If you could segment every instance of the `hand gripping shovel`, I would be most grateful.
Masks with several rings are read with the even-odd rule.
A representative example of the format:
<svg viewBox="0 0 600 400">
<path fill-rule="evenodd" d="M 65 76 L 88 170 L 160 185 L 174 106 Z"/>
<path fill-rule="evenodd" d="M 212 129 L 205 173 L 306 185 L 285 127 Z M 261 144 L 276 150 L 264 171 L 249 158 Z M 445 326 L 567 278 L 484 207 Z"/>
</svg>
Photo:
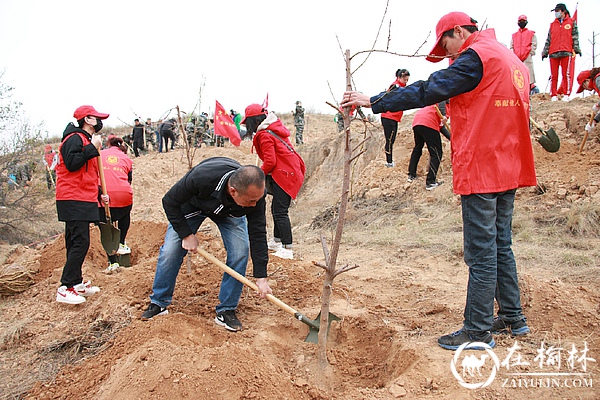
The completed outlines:
<svg viewBox="0 0 600 400">
<path fill-rule="evenodd" d="M 309 333 L 305 341 L 307 342 L 318 343 L 318 335 L 320 324 L 320 314 L 316 321 L 308 318 L 283 302 L 276 297 L 270 294 L 266 296 L 269 301 L 288 313 L 309 327 Z M 255 283 L 240 274 L 203 249 L 198 248 L 197 250 L 199 254 L 215 264 L 228 274 L 245 285 L 258 292 L 258 288 Z M 329 324 L 333 320 L 339 320 L 340 318 L 330 313 L 329 318 Z"/>
<path fill-rule="evenodd" d="M 119 248 L 120 238 L 120 230 L 113 225 L 110 214 L 110 208 L 108 204 L 105 204 L 106 222 L 100 222 L 99 226 L 101 234 L 101 241 L 104 248 L 108 255 L 114 255 Z M 97 157 L 101 186 L 103 195 L 107 194 L 101 155 Z"/>
<path fill-rule="evenodd" d="M 530 121 L 541 134 L 541 136 L 537 138 L 537 140 L 547 152 L 557 152 L 560 148 L 560 140 L 558 136 L 551 126 L 547 131 L 543 131 L 541 127 L 530 117 Z"/>
<path fill-rule="evenodd" d="M 582 142 L 579 149 L 579 153 L 581 153 L 582 152 L 588 137 L 589 132 L 586 128 L 585 133 Z M 594 119 L 594 115 L 595 114 L 591 113 L 590 118 L 588 125 L 590 125 L 593 123 Z"/>
</svg>

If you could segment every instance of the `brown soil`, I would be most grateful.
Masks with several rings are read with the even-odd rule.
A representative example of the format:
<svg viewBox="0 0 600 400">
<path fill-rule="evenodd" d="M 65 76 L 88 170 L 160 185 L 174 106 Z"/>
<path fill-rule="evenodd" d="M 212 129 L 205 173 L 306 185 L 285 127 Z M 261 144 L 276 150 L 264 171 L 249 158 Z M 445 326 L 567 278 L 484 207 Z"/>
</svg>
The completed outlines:
<svg viewBox="0 0 600 400">
<path fill-rule="evenodd" d="M 460 385 L 449 368 L 455 353 L 438 348 L 436 338 L 461 326 L 468 271 L 462 260 L 462 231 L 459 200 L 451 191 L 450 148 L 446 141 L 441 177 L 446 182 L 432 193 L 423 190 L 427 157 L 424 153 L 417 182 L 406 184 L 406 170 L 412 145 L 411 116 L 406 115 L 395 146 L 396 168 L 384 168 L 383 139 L 379 123 L 369 127 L 365 151 L 352 170 L 352 196 L 337 265 L 356 264 L 360 267 L 339 276 L 334 282 L 331 309 L 342 320 L 332 323 L 328 344 L 329 368 L 322 370 L 317 363 L 317 345 L 304 342 L 308 327 L 247 289 L 242 296 L 238 314 L 245 330 L 230 334 L 213 323 L 221 271 L 197 254 L 183 264 L 169 314 L 146 322 L 138 319 L 148 303 L 158 253 L 167 224 L 161 205 L 162 195 L 188 170 L 182 149 L 165 154 L 150 153 L 134 160 L 134 212 L 128 243 L 132 250 L 132 267 L 109 275 L 103 271 L 107 266 L 97 227 L 92 227 L 92 245 L 84 265 L 84 276 L 102 289 L 81 306 L 58 304 L 54 299 L 64 261 L 63 236 L 34 247 L 6 248 L 4 265 L 19 264 L 33 271 L 35 283 L 23 293 L 0 300 L 0 398 L 65 399 L 356 399 L 431 398 L 460 399 L 600 398 L 600 391 L 594 387 L 506 388 L 507 368 L 501 368 L 493 383 L 484 389 L 470 390 Z M 599 233 L 600 142 L 597 127 L 580 155 L 579 150 L 592 98 L 552 103 L 539 94 L 534 100 L 532 117 L 540 123 L 555 128 L 563 143 L 559 152 L 550 154 L 533 141 L 540 188 L 520 189 L 515 206 L 514 247 L 521 279 L 523 305 L 533 333 L 518 341 L 522 357 L 531 363 L 519 371 L 540 372 L 533 359 L 542 342 L 570 351 L 574 345 L 580 352 L 587 343 L 589 358 L 600 359 L 598 258 Z M 307 164 L 309 176 L 291 212 L 295 238 L 295 260 L 270 259 L 269 272 L 274 295 L 309 317 L 316 317 L 320 309 L 322 270 L 312 262 L 324 262 L 320 234 L 331 243 L 337 215 L 336 200 L 340 198 L 343 142 L 331 115 L 309 115 L 305 132 L 307 143 L 299 149 Z M 239 147 L 198 149 L 194 161 L 223 154 L 246 164 L 257 162 L 248 142 Z M 205 249 L 223 260 L 225 254 L 215 226 L 206 223 L 197 234 Z M 497 336 L 496 355 L 503 362 L 515 340 L 507 336 Z M 598 373 L 597 362 L 588 361 L 585 378 L 594 379 Z M 53 212 L 53 199 L 48 197 L 48 211 Z M 496 134 L 491 126 L 485 134 Z"/>
</svg>

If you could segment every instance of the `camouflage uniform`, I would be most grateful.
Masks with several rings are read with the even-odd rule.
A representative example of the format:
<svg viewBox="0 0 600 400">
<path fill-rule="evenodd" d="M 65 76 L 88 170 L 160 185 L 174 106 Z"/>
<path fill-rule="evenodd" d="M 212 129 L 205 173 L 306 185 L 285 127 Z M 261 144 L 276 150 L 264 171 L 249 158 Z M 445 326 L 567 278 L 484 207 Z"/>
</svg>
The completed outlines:
<svg viewBox="0 0 600 400">
<path fill-rule="evenodd" d="M 337 113 L 334 119 L 334 120 L 337 124 L 338 130 L 338 132 L 342 132 L 344 129 L 344 125 L 343 116 L 341 113 Z"/>
<path fill-rule="evenodd" d="M 293 112 L 295 128 L 296 128 L 295 139 L 297 145 L 303 144 L 304 117 L 304 109 L 300 101 L 297 101 L 295 111 Z"/>
<path fill-rule="evenodd" d="M 146 149 L 151 149 L 156 150 L 155 134 L 156 128 L 152 122 L 147 120 L 145 124 Z"/>
</svg>

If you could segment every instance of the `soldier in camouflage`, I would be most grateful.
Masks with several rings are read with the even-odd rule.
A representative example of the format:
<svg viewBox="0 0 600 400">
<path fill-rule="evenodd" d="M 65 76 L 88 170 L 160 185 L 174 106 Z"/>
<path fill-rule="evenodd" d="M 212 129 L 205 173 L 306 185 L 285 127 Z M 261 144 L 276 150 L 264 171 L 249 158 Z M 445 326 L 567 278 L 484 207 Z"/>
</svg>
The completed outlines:
<svg viewBox="0 0 600 400">
<path fill-rule="evenodd" d="M 304 123 L 305 125 L 304 118 L 304 109 L 300 101 L 296 101 L 296 108 L 292 113 L 294 117 L 294 124 L 296 129 L 295 136 L 296 144 L 299 145 L 303 144 L 303 137 Z"/>
<path fill-rule="evenodd" d="M 151 118 L 147 118 L 145 125 L 146 148 L 146 149 L 150 150 L 151 149 L 156 150 L 155 134 L 156 128 L 153 123 L 152 124 Z"/>
</svg>

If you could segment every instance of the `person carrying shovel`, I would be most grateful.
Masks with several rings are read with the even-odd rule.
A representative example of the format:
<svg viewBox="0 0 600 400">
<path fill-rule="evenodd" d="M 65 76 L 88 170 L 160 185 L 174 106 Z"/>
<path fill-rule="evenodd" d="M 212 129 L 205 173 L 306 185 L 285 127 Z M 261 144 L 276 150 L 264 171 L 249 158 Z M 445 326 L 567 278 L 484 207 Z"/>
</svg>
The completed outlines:
<svg viewBox="0 0 600 400">
<path fill-rule="evenodd" d="M 184 258 L 189 250 L 194 253 L 198 251 L 199 241 L 195 235 L 203 221 L 208 218 L 214 222 L 219 229 L 227 255 L 226 265 L 241 275 L 245 275 L 250 251 L 253 264 L 253 272 L 260 297 L 264 298 L 272 292 L 267 281 L 267 273 L 268 253 L 266 235 L 266 226 L 265 175 L 259 167 L 251 165 L 243 166 L 233 159 L 222 157 L 213 157 L 205 160 L 194 167 L 169 190 L 162 199 L 163 206 L 169 222 L 164 243 L 160 248 L 149 306 L 141 316 L 141 320 L 149 320 L 156 316 L 168 314 L 167 307 L 171 304 L 177 277 Z M 220 302 L 216 307 L 215 323 L 230 331 L 241 331 L 243 326 L 235 314 L 242 293 L 243 283 L 228 274 L 223 274 L 218 298 Z"/>
<path fill-rule="evenodd" d="M 46 176 L 47 186 L 49 190 L 55 186 L 56 178 L 56 173 L 55 169 L 57 164 L 59 160 L 58 154 L 49 143 L 45 147 L 44 155 L 42 159 L 44 165 L 46 170 Z"/>
<path fill-rule="evenodd" d="M 71 304 L 80 304 L 85 302 L 87 297 L 101 291 L 97 286 L 92 286 L 90 281 L 83 280 L 82 273 L 82 266 L 90 245 L 89 223 L 99 221 L 98 204 L 99 195 L 104 203 L 108 203 L 108 196 L 100 195 L 98 185 L 99 173 L 97 159 L 102 142 L 101 137 L 97 134 L 103 127 L 102 120 L 108 118 L 109 114 L 99 113 L 91 105 L 85 105 L 76 109 L 73 116 L 77 121 L 77 126 L 71 122 L 67 126 L 63 134 L 62 142 L 59 146 L 59 162 L 56 168 L 57 175 L 56 190 L 56 204 L 58 220 L 65 222 L 65 235 L 66 259 L 61 278 L 61 285 L 58 289 L 56 296 L 56 302 Z"/>
<path fill-rule="evenodd" d="M 119 245 L 115 254 L 108 254 L 109 265 L 106 272 L 112 272 L 118 270 L 120 266 L 119 261 L 119 256 L 130 254 L 131 250 L 126 244 L 125 240 L 130 226 L 130 218 L 133 202 L 133 191 L 131 186 L 133 167 L 133 162 L 126 154 L 126 148 L 123 139 L 114 135 L 109 135 L 107 139 L 108 147 L 100 151 L 101 163 L 103 168 L 107 192 L 110 194 L 110 205 L 109 209 L 111 222 L 116 222 L 119 233 Z M 99 203 L 99 212 L 100 222 L 107 223 L 106 209 L 105 205 Z"/>
</svg>

